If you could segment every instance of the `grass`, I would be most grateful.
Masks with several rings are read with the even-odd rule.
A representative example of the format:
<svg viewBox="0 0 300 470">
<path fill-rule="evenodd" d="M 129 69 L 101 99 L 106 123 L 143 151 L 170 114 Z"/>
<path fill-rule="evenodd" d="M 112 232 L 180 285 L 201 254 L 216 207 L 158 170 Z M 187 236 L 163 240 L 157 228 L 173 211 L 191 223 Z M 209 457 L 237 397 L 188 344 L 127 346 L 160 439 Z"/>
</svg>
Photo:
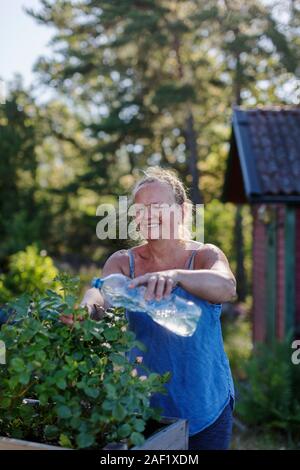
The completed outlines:
<svg viewBox="0 0 300 470">
<path fill-rule="evenodd" d="M 244 431 L 240 431 L 235 425 L 233 431 L 233 436 L 231 444 L 231 450 L 291 450 L 300 449 L 300 442 L 295 442 L 289 438 L 286 434 L 282 434 L 273 432 L 263 432 L 258 429 L 248 429 Z"/>
</svg>

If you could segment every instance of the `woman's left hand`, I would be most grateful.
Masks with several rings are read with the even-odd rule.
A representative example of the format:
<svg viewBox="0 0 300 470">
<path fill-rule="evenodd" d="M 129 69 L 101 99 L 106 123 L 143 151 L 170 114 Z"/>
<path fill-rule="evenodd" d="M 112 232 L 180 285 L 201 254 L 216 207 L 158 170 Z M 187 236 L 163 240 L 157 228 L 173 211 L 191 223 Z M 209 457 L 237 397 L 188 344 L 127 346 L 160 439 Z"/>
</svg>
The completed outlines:
<svg viewBox="0 0 300 470">
<path fill-rule="evenodd" d="M 172 270 L 169 270 L 149 273 L 135 278 L 130 283 L 129 287 L 133 288 L 141 285 L 145 285 L 146 287 L 145 295 L 144 296 L 146 300 L 151 300 L 153 299 L 160 300 L 164 297 L 168 297 L 173 289 L 176 285 L 178 281 L 178 273 L 176 269 Z"/>
</svg>

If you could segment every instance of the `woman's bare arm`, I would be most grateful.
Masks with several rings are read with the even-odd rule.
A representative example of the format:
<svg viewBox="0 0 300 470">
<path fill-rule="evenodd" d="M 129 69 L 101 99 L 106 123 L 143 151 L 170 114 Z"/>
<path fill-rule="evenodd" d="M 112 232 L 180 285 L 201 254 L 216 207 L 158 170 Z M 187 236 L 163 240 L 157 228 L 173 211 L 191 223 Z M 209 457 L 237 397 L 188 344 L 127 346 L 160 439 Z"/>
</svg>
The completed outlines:
<svg viewBox="0 0 300 470">
<path fill-rule="evenodd" d="M 131 286 L 146 285 L 145 298 L 149 300 L 153 298 L 159 299 L 170 294 L 172 288 L 177 283 L 191 293 L 199 297 L 214 303 L 220 303 L 232 300 L 236 294 L 236 281 L 232 272 L 225 254 L 216 245 L 207 244 L 195 255 L 194 270 L 176 269 L 162 271 L 150 273 L 137 277 L 132 281 Z"/>
<path fill-rule="evenodd" d="M 207 244 L 201 251 L 201 261 L 199 256 L 196 255 L 194 270 L 178 270 L 177 275 L 177 282 L 184 288 L 193 294 L 214 303 L 220 303 L 232 300 L 236 294 L 236 280 L 231 270 L 227 259 L 224 253 L 217 247 L 215 245 Z M 200 262 L 201 264 L 201 269 L 199 269 Z"/>
<path fill-rule="evenodd" d="M 93 319 L 97 320 L 102 318 L 106 310 L 110 305 L 106 302 L 98 288 L 89 288 L 85 293 L 80 306 L 84 306 L 87 308 L 90 315 Z M 129 274 L 124 272 L 124 268 L 128 263 L 128 256 L 126 250 L 119 250 L 108 258 L 103 268 L 102 277 L 108 276 L 108 275 L 116 273 Z"/>
</svg>

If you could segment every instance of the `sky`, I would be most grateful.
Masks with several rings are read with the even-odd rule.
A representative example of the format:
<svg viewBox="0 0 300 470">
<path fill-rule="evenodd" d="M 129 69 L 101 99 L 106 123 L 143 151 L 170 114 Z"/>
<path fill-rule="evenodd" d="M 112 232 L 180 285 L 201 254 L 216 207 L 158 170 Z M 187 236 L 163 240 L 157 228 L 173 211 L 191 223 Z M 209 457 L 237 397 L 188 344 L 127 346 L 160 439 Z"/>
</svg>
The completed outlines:
<svg viewBox="0 0 300 470">
<path fill-rule="evenodd" d="M 26 87 L 34 85 L 35 77 L 32 68 L 39 57 L 43 55 L 51 55 L 51 48 L 46 46 L 55 32 L 51 28 L 39 24 L 24 11 L 25 7 L 32 8 L 39 11 L 40 0 L 0 0 L 0 103 L 2 98 L 6 93 L 6 86 L 4 82 L 11 81 L 17 72 L 23 77 L 23 82 Z M 286 85 L 288 89 L 282 89 L 284 95 L 289 92 L 290 86 L 288 82 Z M 265 3 L 273 2 L 275 0 L 261 0 Z M 47 93 L 40 98 L 47 99 Z"/>
<path fill-rule="evenodd" d="M 47 48 L 47 44 L 50 40 L 54 31 L 50 28 L 39 24 L 24 11 L 25 6 L 31 8 L 38 10 L 40 4 L 39 0 L 0 0 L 0 79 L 7 81 L 12 79 L 15 73 L 20 73 L 23 77 L 25 85 L 30 85 L 34 80 L 34 76 L 32 72 L 32 67 L 40 55 L 50 55 L 50 48 Z M 265 3 L 275 0 L 264 0 Z"/>
<path fill-rule="evenodd" d="M 31 8 L 38 10 L 39 4 L 39 0 L 0 0 L 0 78 L 5 81 L 13 79 L 15 73 L 20 73 L 24 79 L 24 83 L 27 87 L 34 82 L 34 76 L 32 72 L 32 68 L 38 57 L 42 55 L 50 55 L 50 48 L 47 48 L 47 44 L 50 40 L 53 34 L 51 29 L 39 24 L 24 11 L 25 6 Z"/>
</svg>

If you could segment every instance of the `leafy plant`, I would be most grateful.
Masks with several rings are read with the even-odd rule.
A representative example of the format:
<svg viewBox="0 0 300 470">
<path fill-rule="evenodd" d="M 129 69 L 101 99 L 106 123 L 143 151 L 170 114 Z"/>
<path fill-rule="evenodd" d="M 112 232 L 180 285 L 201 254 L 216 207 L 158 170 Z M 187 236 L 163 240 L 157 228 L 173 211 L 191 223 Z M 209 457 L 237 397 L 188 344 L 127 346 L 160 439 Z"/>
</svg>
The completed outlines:
<svg viewBox="0 0 300 470">
<path fill-rule="evenodd" d="M 272 430 L 278 430 L 283 431 L 291 437 L 300 437 L 300 401 L 299 397 L 300 381 L 300 370 L 299 366 L 293 364 L 291 360 L 291 342 L 286 341 L 282 342 L 275 342 L 271 345 L 259 345 L 250 359 L 245 366 L 245 370 L 248 378 L 240 384 L 240 395 L 237 405 L 237 410 L 240 416 L 245 422 L 267 431 Z"/>
<path fill-rule="evenodd" d="M 58 272 L 51 258 L 42 252 L 40 254 L 35 244 L 27 247 L 24 251 L 20 251 L 10 256 L 9 259 L 8 272 L 0 278 L 0 302 L 5 302 L 19 294 L 38 292 L 42 293 L 48 288 L 54 288 L 58 286 L 52 279 L 58 274 Z"/>
<path fill-rule="evenodd" d="M 235 379 L 244 379 L 246 374 L 245 371 L 245 365 L 251 356 L 252 350 L 252 340 L 251 323 L 247 317 L 238 318 L 234 320 L 225 320 L 223 316 L 222 327 L 225 350 L 228 356 L 233 374 Z"/>
<path fill-rule="evenodd" d="M 71 448 L 103 447 L 107 442 L 126 440 L 129 445 L 140 445 L 144 440 L 143 432 L 148 419 L 159 419 L 159 411 L 150 407 L 150 397 L 152 393 L 164 391 L 164 384 L 168 379 L 168 374 L 161 376 L 145 371 L 145 377 L 139 377 L 133 364 L 128 361 L 126 353 L 136 345 L 142 350 L 144 346 L 136 341 L 133 333 L 127 330 L 123 313 L 120 309 L 112 312 L 98 322 L 91 320 L 85 310 L 76 307 L 76 280 L 72 280 L 66 275 L 61 275 L 56 279 L 62 286 L 62 295 L 48 289 L 44 295 L 38 294 L 33 298 L 25 294 L 8 306 L 15 313 L 0 331 L 0 340 L 5 342 L 7 354 L 7 365 L 0 367 L 0 433 L 5 436 L 48 442 Z M 75 319 L 72 327 L 64 325 L 59 319 L 60 314 L 73 314 Z M 39 406 L 24 404 L 24 398 L 39 400 Z M 83 317 L 83 321 L 78 320 L 79 316 Z"/>
</svg>

